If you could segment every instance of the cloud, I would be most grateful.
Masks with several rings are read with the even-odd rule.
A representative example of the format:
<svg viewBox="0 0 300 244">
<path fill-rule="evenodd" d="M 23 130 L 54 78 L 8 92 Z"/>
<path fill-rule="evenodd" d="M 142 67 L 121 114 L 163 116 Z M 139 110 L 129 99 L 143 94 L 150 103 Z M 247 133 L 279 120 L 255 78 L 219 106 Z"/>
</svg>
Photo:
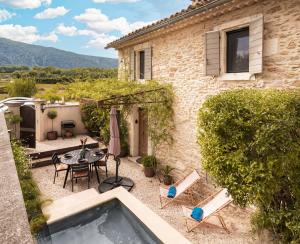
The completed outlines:
<svg viewBox="0 0 300 244">
<path fill-rule="evenodd" d="M 123 35 L 124 35 L 143 26 L 150 24 L 152 22 L 145 22 L 141 21 L 132 23 L 128 23 L 127 19 L 123 17 L 115 18 L 117 19 L 112 19 L 110 20 L 106 15 L 102 13 L 100 9 L 90 8 L 85 10 L 85 12 L 79 15 L 74 17 L 74 19 L 78 21 L 86 24 L 88 28 L 95 31 L 99 33 L 108 33 L 114 31 L 118 31 Z"/>
<path fill-rule="evenodd" d="M 40 7 L 42 5 L 50 5 L 52 1 L 53 0 L 0 0 L 0 4 L 1 3 L 8 5 L 12 7 L 24 9 L 32 9 Z"/>
<path fill-rule="evenodd" d="M 33 26 L 24 26 L 18 25 L 9 24 L 5 25 L 0 25 L 0 37 L 2 37 L 17 41 L 19 41 L 27 43 L 33 43 L 37 41 L 47 41 L 56 42 L 58 39 L 57 35 L 53 32 L 50 33 L 45 35 L 40 35 L 38 32 L 37 28 Z"/>
<path fill-rule="evenodd" d="M 104 47 L 109 43 L 117 39 L 117 37 L 116 36 L 112 36 L 104 34 L 100 35 L 94 39 L 90 40 L 87 45 L 87 47 L 102 48 Z"/>
<path fill-rule="evenodd" d="M 138 2 L 141 0 L 93 0 L 93 2 L 98 3 L 131 3 Z"/>
<path fill-rule="evenodd" d="M 116 39 L 117 39 L 117 37 L 112 35 L 108 35 L 103 33 L 98 33 L 92 30 L 86 29 L 78 29 L 74 26 L 66 26 L 62 23 L 56 27 L 55 32 L 66 36 L 85 36 L 92 37 L 92 39 L 87 43 L 87 47 L 103 48 L 107 44 L 112 41 Z"/>
<path fill-rule="evenodd" d="M 60 6 L 56 8 L 48 8 L 41 12 L 36 14 L 34 17 L 34 18 L 39 19 L 53 19 L 60 16 L 63 16 L 69 12 L 71 10 L 69 10 L 62 6 Z"/>
<path fill-rule="evenodd" d="M 11 13 L 8 11 L 4 9 L 0 9 L 0 22 L 6 21 L 7 20 L 11 18 L 16 15 L 15 13 Z"/>
<path fill-rule="evenodd" d="M 59 24 L 56 28 L 56 32 L 62 34 L 66 36 L 74 36 L 78 34 L 77 32 L 77 28 L 74 26 L 65 26 L 65 25 L 61 23 L 62 24 Z"/>
</svg>

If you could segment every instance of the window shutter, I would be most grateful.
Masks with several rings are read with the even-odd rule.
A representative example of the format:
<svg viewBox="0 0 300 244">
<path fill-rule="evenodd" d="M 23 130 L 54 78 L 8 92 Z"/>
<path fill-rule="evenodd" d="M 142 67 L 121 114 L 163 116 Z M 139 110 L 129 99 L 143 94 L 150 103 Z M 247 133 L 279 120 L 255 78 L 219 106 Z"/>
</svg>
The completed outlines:
<svg viewBox="0 0 300 244">
<path fill-rule="evenodd" d="M 250 23 L 249 32 L 250 32 L 249 41 L 249 72 L 253 74 L 257 73 L 261 73 L 263 69 L 263 17 L 260 17 Z"/>
<path fill-rule="evenodd" d="M 144 50 L 145 52 L 145 80 L 151 80 L 152 78 L 152 48 L 150 47 L 151 48 L 147 48 Z"/>
<path fill-rule="evenodd" d="M 136 76 L 135 77 L 136 63 L 135 57 L 136 55 L 134 50 L 132 50 L 130 54 L 130 80 L 135 80 Z"/>
<path fill-rule="evenodd" d="M 220 35 L 219 31 L 215 31 L 213 32 L 209 32 L 205 33 L 205 52 L 206 56 L 205 63 L 205 75 L 219 75 L 220 71 Z"/>
</svg>

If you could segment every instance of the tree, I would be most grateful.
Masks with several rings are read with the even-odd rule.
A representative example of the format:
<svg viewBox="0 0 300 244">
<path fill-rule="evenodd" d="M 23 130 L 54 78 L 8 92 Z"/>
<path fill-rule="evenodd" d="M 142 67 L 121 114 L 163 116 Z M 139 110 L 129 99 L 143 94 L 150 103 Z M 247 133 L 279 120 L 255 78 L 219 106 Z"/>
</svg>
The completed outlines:
<svg viewBox="0 0 300 244">
<path fill-rule="evenodd" d="M 20 79 L 16 79 L 7 86 L 7 88 L 9 96 L 14 97 L 30 97 L 34 95 L 37 91 L 36 87 L 36 83 L 32 79 L 22 78 Z"/>
</svg>

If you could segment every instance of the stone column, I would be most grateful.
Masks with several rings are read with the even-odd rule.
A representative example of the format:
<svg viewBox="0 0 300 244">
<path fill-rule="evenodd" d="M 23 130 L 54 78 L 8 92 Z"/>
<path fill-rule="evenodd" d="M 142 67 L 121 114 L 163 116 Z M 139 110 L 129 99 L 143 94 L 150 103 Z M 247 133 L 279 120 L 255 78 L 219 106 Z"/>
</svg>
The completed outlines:
<svg viewBox="0 0 300 244">
<path fill-rule="evenodd" d="M 45 139 L 45 111 L 42 111 L 42 108 L 43 104 L 46 105 L 46 101 L 44 100 L 39 99 L 34 101 L 35 105 L 36 117 L 36 137 L 36 141 L 44 141 Z"/>
<path fill-rule="evenodd" d="M 20 107 L 23 103 L 11 101 L 7 102 L 5 102 L 5 104 L 8 108 L 9 113 L 13 114 L 14 115 L 20 116 Z M 20 123 L 16 123 L 18 124 L 8 124 L 9 129 L 11 130 L 11 134 L 12 138 L 19 139 L 20 139 Z"/>
</svg>

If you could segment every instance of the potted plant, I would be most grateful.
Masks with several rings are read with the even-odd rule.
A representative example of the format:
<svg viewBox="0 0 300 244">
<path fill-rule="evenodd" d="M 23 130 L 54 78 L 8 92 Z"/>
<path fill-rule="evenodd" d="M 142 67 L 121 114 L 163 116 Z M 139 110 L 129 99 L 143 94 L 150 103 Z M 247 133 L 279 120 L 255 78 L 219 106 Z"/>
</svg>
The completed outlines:
<svg viewBox="0 0 300 244">
<path fill-rule="evenodd" d="M 51 118 L 52 124 L 52 131 L 48 132 L 47 135 L 47 139 L 50 140 L 56 140 L 57 138 L 57 131 L 54 131 L 53 128 L 53 121 L 57 116 L 57 112 L 55 110 L 52 110 L 48 111 L 47 115 L 50 120 Z"/>
<path fill-rule="evenodd" d="M 22 122 L 22 120 L 23 120 L 21 116 L 10 113 L 9 113 L 6 118 L 9 124 L 13 126 L 14 132 L 13 130 L 14 136 L 15 138 L 17 135 L 16 136 L 17 132 L 17 124 Z"/>
<path fill-rule="evenodd" d="M 153 177 L 155 175 L 155 171 L 157 163 L 155 156 L 144 156 L 142 159 L 142 163 L 144 167 L 144 173 L 146 177 Z"/>
<path fill-rule="evenodd" d="M 171 185 L 173 183 L 173 179 L 171 175 L 170 174 L 174 169 L 174 168 L 168 165 L 164 166 L 161 170 L 161 171 L 163 178 L 163 183 L 166 185 Z"/>
</svg>

